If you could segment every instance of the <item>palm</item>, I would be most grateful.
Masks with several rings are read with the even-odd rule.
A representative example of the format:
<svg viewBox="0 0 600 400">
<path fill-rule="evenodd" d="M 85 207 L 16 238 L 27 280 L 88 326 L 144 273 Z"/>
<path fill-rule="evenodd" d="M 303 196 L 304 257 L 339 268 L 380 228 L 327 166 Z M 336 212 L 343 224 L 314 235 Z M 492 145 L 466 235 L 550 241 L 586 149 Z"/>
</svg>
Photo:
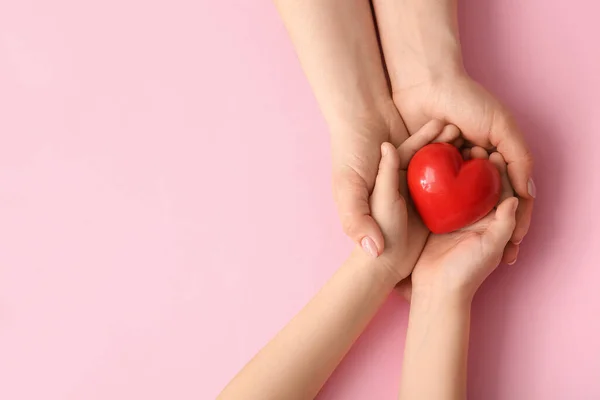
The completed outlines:
<svg viewBox="0 0 600 400">
<path fill-rule="evenodd" d="M 394 96 L 394 101 L 402 116 L 411 134 L 430 119 L 439 119 L 455 125 L 460 129 L 464 138 L 479 146 L 489 148 L 493 139 L 489 134 L 494 132 L 494 124 L 501 122 L 506 125 L 512 124 L 512 118 L 505 108 L 486 90 L 466 75 L 461 76 L 434 83 L 426 82 L 397 92 Z"/>
<path fill-rule="evenodd" d="M 506 162 L 511 183 L 520 199 L 517 226 L 511 239 L 514 244 L 521 243 L 529 228 L 535 194 L 535 186 L 532 179 L 533 159 L 523 136 L 509 111 L 491 94 L 465 73 L 435 81 L 425 81 L 413 86 L 396 89 L 394 93 L 394 101 L 410 133 L 413 134 L 430 119 L 438 119 L 454 125 L 460 129 L 462 137 L 473 145 L 480 146 L 488 150 L 495 149 L 501 154 Z"/>
<path fill-rule="evenodd" d="M 442 286 L 450 290 L 457 290 L 464 292 L 466 287 L 477 288 L 502 260 L 510 262 L 517 258 L 518 247 L 510 243 L 503 242 L 502 246 L 498 246 L 499 240 L 495 229 L 489 229 L 497 220 L 497 211 L 493 211 L 476 223 L 454 232 L 443 234 L 430 234 L 412 274 L 412 283 L 421 286 Z M 488 159 L 497 167 L 502 179 L 502 191 L 500 203 L 513 196 L 514 192 L 508 178 L 505 161 L 499 153 L 488 154 L 485 150 L 479 147 L 475 147 L 465 153 L 466 158 L 483 158 Z M 411 295 L 406 284 L 399 289 L 407 298 Z M 512 234 L 513 226 L 508 234 L 508 238 Z"/>
<path fill-rule="evenodd" d="M 494 258 L 488 253 L 489 246 L 486 242 L 486 237 L 483 235 L 494 218 L 493 212 L 475 224 L 448 234 L 431 234 L 429 237 L 413 273 L 413 281 L 417 281 L 421 284 L 436 284 L 436 279 L 444 279 L 444 284 L 456 289 L 460 288 L 464 282 L 482 282 L 499 262 L 502 255 L 500 250 Z M 447 267 L 456 265 L 460 265 L 460 268 Z M 480 260 L 485 260 L 486 264 L 482 265 Z M 438 268 L 448 268 L 439 272 Z"/>
</svg>

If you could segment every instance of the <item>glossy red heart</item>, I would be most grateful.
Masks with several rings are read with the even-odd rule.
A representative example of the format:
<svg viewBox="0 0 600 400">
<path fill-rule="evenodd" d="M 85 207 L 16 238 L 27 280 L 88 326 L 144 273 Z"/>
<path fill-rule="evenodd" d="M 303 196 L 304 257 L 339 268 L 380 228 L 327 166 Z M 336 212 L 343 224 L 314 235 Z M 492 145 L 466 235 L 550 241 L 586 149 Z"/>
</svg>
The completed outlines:
<svg viewBox="0 0 600 400">
<path fill-rule="evenodd" d="M 407 174 L 408 187 L 415 206 L 423 221 L 432 233 L 448 233 L 472 224 L 487 215 L 496 205 L 501 195 L 501 177 L 496 167 L 488 160 L 483 159 L 463 160 L 457 148 L 447 143 L 434 143 L 424 147 L 417 152 L 409 163 Z"/>
</svg>

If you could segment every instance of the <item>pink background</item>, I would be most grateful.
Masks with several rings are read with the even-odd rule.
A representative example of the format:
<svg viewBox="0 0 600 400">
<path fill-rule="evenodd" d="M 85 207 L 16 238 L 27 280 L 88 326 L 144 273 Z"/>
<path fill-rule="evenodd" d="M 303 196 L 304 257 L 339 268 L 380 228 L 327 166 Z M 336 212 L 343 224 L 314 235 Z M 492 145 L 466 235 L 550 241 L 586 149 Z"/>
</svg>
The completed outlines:
<svg viewBox="0 0 600 400">
<path fill-rule="evenodd" d="M 347 253 L 351 245 L 341 232 L 331 198 L 328 133 L 278 16 L 270 1 L 124 0 L 85 1 L 1 0 L 0 5 L 0 396 L 2 400 L 43 399 L 213 399 L 235 372 L 317 291 Z M 553 0 L 462 0 L 461 20 L 466 61 L 472 73 L 511 106 L 528 137 L 537 160 L 538 199 L 534 224 L 515 267 L 502 267 L 482 288 L 474 307 L 469 390 L 472 399 L 600 399 L 600 247 L 600 178 L 598 95 L 600 88 L 599 6 L 593 0 L 573 2 Z M 393 399 L 397 390 L 408 307 L 394 295 L 322 392 L 321 399 Z"/>
</svg>

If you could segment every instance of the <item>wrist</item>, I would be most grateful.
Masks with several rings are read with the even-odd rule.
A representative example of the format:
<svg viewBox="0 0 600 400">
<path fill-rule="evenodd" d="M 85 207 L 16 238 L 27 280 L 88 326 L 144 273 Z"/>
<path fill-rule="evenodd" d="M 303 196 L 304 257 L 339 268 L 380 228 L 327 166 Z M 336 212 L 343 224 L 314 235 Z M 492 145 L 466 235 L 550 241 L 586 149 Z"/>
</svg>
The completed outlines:
<svg viewBox="0 0 600 400">
<path fill-rule="evenodd" d="M 349 132 L 370 138 L 376 138 L 381 143 L 388 140 L 393 133 L 403 132 L 404 128 L 404 124 L 391 97 L 388 92 L 385 98 L 380 99 L 371 103 L 358 106 L 350 112 L 332 113 L 327 119 L 328 124 L 333 138 L 344 138 Z"/>
<path fill-rule="evenodd" d="M 388 7 L 396 20 L 388 22 L 388 29 L 382 33 L 382 42 L 394 92 L 426 82 L 444 79 L 464 73 L 464 69 L 459 35 L 456 0 L 376 0 L 383 15 Z"/>
<path fill-rule="evenodd" d="M 350 258 L 354 264 L 358 266 L 359 268 L 367 270 L 374 280 L 380 284 L 382 288 L 391 292 L 395 287 L 399 281 L 405 278 L 400 276 L 390 261 L 383 256 L 380 256 L 376 258 L 366 254 L 364 250 L 357 246 L 353 251 Z"/>
<path fill-rule="evenodd" d="M 411 298 L 411 307 L 416 307 L 422 309 L 439 309 L 466 310 L 470 310 L 474 295 L 471 291 L 462 289 L 457 289 L 440 286 L 429 285 L 425 286 L 413 283 Z"/>
</svg>

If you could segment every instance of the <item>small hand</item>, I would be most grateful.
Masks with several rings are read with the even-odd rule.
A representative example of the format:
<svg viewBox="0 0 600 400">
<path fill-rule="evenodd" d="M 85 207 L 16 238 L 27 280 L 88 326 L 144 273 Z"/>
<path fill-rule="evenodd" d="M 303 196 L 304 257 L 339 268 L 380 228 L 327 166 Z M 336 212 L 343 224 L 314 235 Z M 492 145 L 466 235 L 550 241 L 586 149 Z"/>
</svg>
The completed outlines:
<svg viewBox="0 0 600 400">
<path fill-rule="evenodd" d="M 408 191 L 406 181 L 406 172 L 409 162 L 414 154 L 421 148 L 432 141 L 451 141 L 456 139 L 459 134 L 458 129 L 451 125 L 444 126 L 443 122 L 434 120 L 428 123 L 396 149 L 391 143 L 383 143 L 381 147 L 381 158 L 373 191 L 370 201 L 372 216 L 381 228 L 386 246 L 380 257 L 386 267 L 394 273 L 398 282 L 410 274 L 423 248 L 429 232 L 411 205 L 407 205 Z"/>
<path fill-rule="evenodd" d="M 373 218 L 369 203 L 369 198 L 374 188 L 378 165 L 380 160 L 382 143 L 389 142 L 396 144 L 402 143 L 409 135 L 391 99 L 386 111 L 378 115 L 359 118 L 348 127 L 337 126 L 332 131 L 332 136 L 333 194 L 344 231 L 354 242 L 362 247 L 365 252 L 373 257 L 379 256 L 385 247 L 384 238 L 380 228 Z"/>
<path fill-rule="evenodd" d="M 520 199 L 517 215 L 517 226 L 511 238 L 512 242 L 517 245 L 522 241 L 529 228 L 535 194 L 535 186 L 532 179 L 533 158 L 522 135 L 508 110 L 495 98 L 465 73 L 461 73 L 433 81 L 427 81 L 394 90 L 394 101 L 411 133 L 416 132 L 423 124 L 431 119 L 439 119 L 457 126 L 465 139 L 473 144 L 491 150 L 496 149 L 504 158 L 508 164 L 508 174 L 511 183 Z"/>
<path fill-rule="evenodd" d="M 508 178 L 506 164 L 502 156 L 497 152 L 489 155 L 489 159 L 498 169 L 503 179 L 503 192 L 498 207 L 483 219 L 472 225 L 455 232 L 439 235 L 431 234 L 415 267 L 410 280 L 403 281 L 399 290 L 410 300 L 411 294 L 434 291 L 442 295 L 457 295 L 464 299 L 470 300 L 485 279 L 498 265 L 502 261 L 512 263 L 516 259 L 519 247 L 509 242 L 516 226 L 516 211 L 518 204 Z M 488 158 L 488 154 L 483 148 L 476 147 L 466 151 L 466 157 L 481 158 Z"/>
</svg>

